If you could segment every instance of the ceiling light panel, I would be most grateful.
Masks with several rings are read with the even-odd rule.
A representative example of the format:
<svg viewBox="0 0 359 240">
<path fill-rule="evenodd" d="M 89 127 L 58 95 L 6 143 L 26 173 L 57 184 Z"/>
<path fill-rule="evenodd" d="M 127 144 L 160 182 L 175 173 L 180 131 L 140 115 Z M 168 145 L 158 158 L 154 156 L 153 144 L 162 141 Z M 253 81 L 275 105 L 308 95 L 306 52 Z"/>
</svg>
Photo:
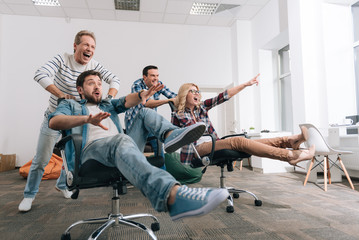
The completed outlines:
<svg viewBox="0 0 359 240">
<path fill-rule="evenodd" d="M 140 0 L 114 0 L 115 4 L 116 11 L 117 10 L 122 10 L 139 11 L 140 9 Z"/>
<path fill-rule="evenodd" d="M 190 11 L 190 14 L 193 15 L 210 15 L 214 14 L 219 5 L 218 3 L 204 3 L 194 2 Z"/>
<path fill-rule="evenodd" d="M 34 5 L 45 6 L 60 6 L 60 4 L 58 0 L 32 0 L 32 1 Z"/>
</svg>

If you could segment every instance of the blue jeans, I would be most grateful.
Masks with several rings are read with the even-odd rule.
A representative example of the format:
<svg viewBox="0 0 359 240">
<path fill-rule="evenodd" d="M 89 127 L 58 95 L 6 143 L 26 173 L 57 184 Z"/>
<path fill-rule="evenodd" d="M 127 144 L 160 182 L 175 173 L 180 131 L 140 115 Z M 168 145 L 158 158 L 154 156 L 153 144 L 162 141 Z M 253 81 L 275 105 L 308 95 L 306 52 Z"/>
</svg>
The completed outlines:
<svg viewBox="0 0 359 240">
<path fill-rule="evenodd" d="M 178 129 L 179 127 L 175 126 L 168 121 L 163 117 L 153 110 L 148 108 L 142 108 L 138 113 L 135 118 L 131 127 L 131 128 L 126 130 L 126 134 L 130 136 L 134 140 L 141 152 L 143 152 L 147 141 L 147 137 L 150 135 L 157 137 L 163 143 L 165 138 L 165 133 L 170 130 Z"/>
<path fill-rule="evenodd" d="M 36 154 L 32 162 L 27 179 L 27 181 L 24 192 L 24 198 L 34 198 L 38 191 L 41 180 L 44 172 L 44 168 L 46 167 L 49 162 L 53 152 L 54 147 L 58 139 L 61 134 L 60 131 L 53 130 L 48 127 L 48 120 L 47 116 L 50 114 L 49 110 L 45 110 L 44 119 L 40 129 L 40 132 L 37 145 Z M 57 187 L 61 189 L 66 189 L 65 178 L 65 172 L 63 169 L 60 176 L 57 181 Z"/>
<path fill-rule="evenodd" d="M 94 159 L 107 166 L 113 167 L 117 167 L 125 177 L 149 199 L 153 207 L 158 211 L 167 211 L 167 200 L 173 186 L 179 183 L 167 172 L 149 164 L 143 152 L 148 134 L 152 134 L 157 137 L 163 142 L 165 133 L 178 127 L 174 126 L 161 116 L 151 109 L 142 109 L 137 115 L 133 126 L 128 134 L 120 134 L 110 137 L 99 139 L 91 143 L 83 150 L 82 159 L 82 163 L 90 159 Z"/>
<path fill-rule="evenodd" d="M 158 144 L 158 140 L 157 139 L 153 139 L 149 141 L 149 143 L 151 146 L 153 150 L 155 156 L 161 156 L 164 160 L 165 158 L 163 146 L 162 144 Z M 165 163 L 161 168 L 165 170 L 166 170 Z M 149 135 L 148 137 L 152 137 L 154 135 L 150 134 Z"/>
</svg>

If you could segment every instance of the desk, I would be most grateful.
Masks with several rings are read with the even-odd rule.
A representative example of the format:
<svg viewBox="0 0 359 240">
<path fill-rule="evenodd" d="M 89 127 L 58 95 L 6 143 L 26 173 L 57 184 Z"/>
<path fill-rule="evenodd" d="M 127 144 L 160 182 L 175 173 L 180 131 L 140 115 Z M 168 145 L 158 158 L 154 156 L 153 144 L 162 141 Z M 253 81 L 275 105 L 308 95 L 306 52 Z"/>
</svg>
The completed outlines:
<svg viewBox="0 0 359 240">
<path fill-rule="evenodd" d="M 263 173 L 277 173 L 290 172 L 294 172 L 294 167 L 288 163 L 286 162 L 281 161 L 267 158 L 263 158 L 255 156 L 251 156 L 251 163 L 253 170 L 253 171 Z M 272 138 L 276 137 L 289 136 L 293 134 L 290 132 L 270 132 L 268 133 L 249 133 L 248 135 L 250 139 L 255 139 Z"/>
<path fill-rule="evenodd" d="M 331 147 L 335 149 L 339 149 L 353 152 L 353 154 L 349 154 L 341 155 L 342 160 L 348 172 L 351 177 L 359 177 L 359 134 L 357 134 L 359 126 L 346 126 L 330 127 L 328 130 L 328 143 Z"/>
</svg>

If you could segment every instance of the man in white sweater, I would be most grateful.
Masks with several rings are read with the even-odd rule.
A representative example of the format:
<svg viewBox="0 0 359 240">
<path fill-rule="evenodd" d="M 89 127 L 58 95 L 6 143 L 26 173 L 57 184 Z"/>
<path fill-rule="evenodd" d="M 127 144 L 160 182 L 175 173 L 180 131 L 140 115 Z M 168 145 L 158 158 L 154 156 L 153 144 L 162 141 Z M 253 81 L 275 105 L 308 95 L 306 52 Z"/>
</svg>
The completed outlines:
<svg viewBox="0 0 359 240">
<path fill-rule="evenodd" d="M 119 88 L 120 80 L 96 61 L 93 58 L 96 46 L 96 41 L 94 33 L 84 30 L 77 33 L 74 42 L 74 53 L 70 54 L 66 53 L 57 55 L 36 71 L 34 80 L 42 86 L 47 91 L 51 93 L 49 100 L 49 105 L 44 115 L 44 119 L 41 127 L 35 156 L 32 162 L 28 176 L 24 192 L 24 198 L 19 205 L 19 211 L 25 212 L 30 210 L 34 199 L 38 191 L 45 167 L 48 163 L 52 155 L 53 149 L 60 135 L 60 131 L 53 130 L 48 127 L 48 115 L 57 109 L 57 98 L 74 99 L 81 99 L 76 88 L 76 78 L 83 72 L 89 70 L 95 70 L 100 72 L 102 79 L 110 85 L 107 97 L 110 99 L 116 96 Z M 57 181 L 55 188 L 63 193 L 65 198 L 70 198 L 73 192 L 68 191 L 65 182 L 65 173 L 63 170 Z"/>
</svg>

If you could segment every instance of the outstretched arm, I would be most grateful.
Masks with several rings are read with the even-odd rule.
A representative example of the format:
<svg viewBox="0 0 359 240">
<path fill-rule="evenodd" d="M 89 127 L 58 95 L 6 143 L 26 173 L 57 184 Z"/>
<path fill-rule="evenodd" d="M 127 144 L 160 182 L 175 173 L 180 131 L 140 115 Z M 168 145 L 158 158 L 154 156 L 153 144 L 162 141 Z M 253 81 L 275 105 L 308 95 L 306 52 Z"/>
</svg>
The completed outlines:
<svg viewBox="0 0 359 240">
<path fill-rule="evenodd" d="M 145 104 L 146 107 L 151 108 L 155 108 L 160 106 L 166 104 L 171 101 L 174 102 L 175 100 L 175 98 L 171 98 L 169 99 L 162 99 L 156 100 L 152 99 L 148 100 Z"/>
<path fill-rule="evenodd" d="M 101 124 L 101 121 L 106 118 L 110 116 L 111 114 L 107 112 L 101 112 L 93 116 L 92 114 L 88 115 L 77 116 L 61 115 L 57 115 L 51 118 L 49 122 L 49 127 L 55 130 L 62 130 L 69 129 L 89 123 L 102 128 L 105 130 L 109 130 L 107 128 Z"/>
<path fill-rule="evenodd" d="M 228 94 L 228 95 L 230 98 L 235 95 L 241 91 L 245 88 L 249 86 L 252 86 L 254 84 L 258 85 L 259 81 L 258 82 L 258 78 L 260 74 L 258 74 L 258 75 L 249 81 L 247 82 L 234 87 L 227 90 Z"/>
<path fill-rule="evenodd" d="M 146 103 L 145 102 L 145 107 L 150 108 L 155 108 L 168 103 L 171 101 L 174 102 L 177 95 L 177 94 L 170 90 L 168 87 L 164 86 L 164 88 L 159 92 L 163 95 L 168 99 L 161 99 L 157 100 L 153 99 L 148 99 Z M 163 83 L 159 81 L 159 83 L 163 84 Z"/>
<path fill-rule="evenodd" d="M 126 108 L 130 108 L 139 104 L 142 103 L 143 105 L 146 104 L 146 100 L 153 95 L 158 91 L 159 91 L 165 86 L 161 84 L 157 84 L 152 86 L 147 90 L 144 90 L 141 92 L 140 93 L 136 92 L 137 93 L 132 93 L 126 96 L 126 101 L 125 106 Z"/>
</svg>

